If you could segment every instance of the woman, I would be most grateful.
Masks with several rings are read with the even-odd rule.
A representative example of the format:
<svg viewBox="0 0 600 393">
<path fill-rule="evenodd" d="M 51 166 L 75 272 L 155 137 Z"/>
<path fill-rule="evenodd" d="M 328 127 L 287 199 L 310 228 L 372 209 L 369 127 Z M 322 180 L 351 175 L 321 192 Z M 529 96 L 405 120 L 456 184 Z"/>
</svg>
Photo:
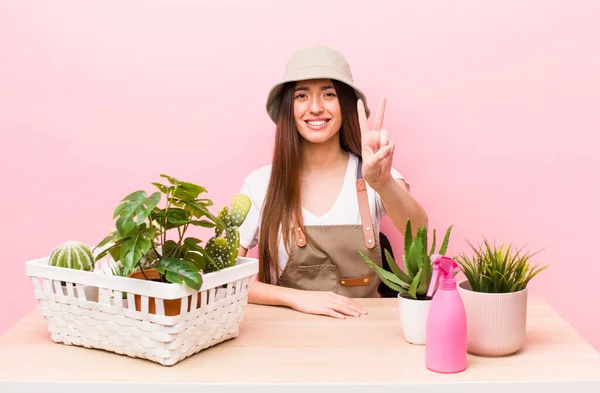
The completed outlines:
<svg viewBox="0 0 600 393">
<path fill-rule="evenodd" d="M 423 208 L 409 195 L 409 187 L 399 172 L 392 167 L 394 145 L 382 127 L 386 100 L 379 107 L 371 129 L 367 122 L 370 112 L 364 95 L 354 84 L 349 66 L 341 53 L 331 48 L 321 46 L 299 51 L 288 62 L 283 79 L 271 89 L 267 102 L 267 112 L 276 125 L 275 145 L 272 163 L 248 174 L 241 191 L 253 200 L 250 211 L 240 230 L 240 255 L 245 256 L 249 248 L 259 245 L 259 279 L 253 285 L 248 297 L 251 303 L 287 306 L 302 312 L 342 318 L 363 315 L 367 311 L 351 298 L 377 297 L 378 276 L 368 267 L 360 255 L 359 249 L 380 266 L 382 260 L 379 239 L 379 223 L 386 213 L 401 232 L 408 218 L 417 226 L 427 224 L 427 216 Z"/>
</svg>

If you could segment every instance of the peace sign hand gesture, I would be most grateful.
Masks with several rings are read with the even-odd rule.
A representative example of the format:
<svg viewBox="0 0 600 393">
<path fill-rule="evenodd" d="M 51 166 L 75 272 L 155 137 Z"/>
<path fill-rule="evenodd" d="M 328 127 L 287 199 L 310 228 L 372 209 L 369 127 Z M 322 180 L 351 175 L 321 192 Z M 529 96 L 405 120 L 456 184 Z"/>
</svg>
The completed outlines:
<svg viewBox="0 0 600 393">
<path fill-rule="evenodd" d="M 372 129 L 369 129 L 364 104 L 362 100 L 358 100 L 357 106 L 360 126 L 361 130 L 363 169 L 363 176 L 365 180 L 373 189 L 377 190 L 392 178 L 391 171 L 394 147 L 394 143 L 388 140 L 386 129 L 381 129 L 383 122 L 386 100 L 384 99 L 378 106 L 376 115 Z"/>
</svg>

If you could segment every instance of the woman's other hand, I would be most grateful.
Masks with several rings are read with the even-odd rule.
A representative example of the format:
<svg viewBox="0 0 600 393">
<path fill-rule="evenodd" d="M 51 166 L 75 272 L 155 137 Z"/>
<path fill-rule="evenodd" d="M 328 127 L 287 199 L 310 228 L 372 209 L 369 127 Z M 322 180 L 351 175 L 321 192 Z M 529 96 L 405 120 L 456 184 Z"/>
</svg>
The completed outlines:
<svg viewBox="0 0 600 393">
<path fill-rule="evenodd" d="M 358 317 L 367 313 L 365 308 L 351 299 L 331 292 L 296 290 L 289 302 L 290 307 L 298 311 L 311 314 L 323 315 L 343 319 L 347 316 L 351 316 Z"/>
</svg>

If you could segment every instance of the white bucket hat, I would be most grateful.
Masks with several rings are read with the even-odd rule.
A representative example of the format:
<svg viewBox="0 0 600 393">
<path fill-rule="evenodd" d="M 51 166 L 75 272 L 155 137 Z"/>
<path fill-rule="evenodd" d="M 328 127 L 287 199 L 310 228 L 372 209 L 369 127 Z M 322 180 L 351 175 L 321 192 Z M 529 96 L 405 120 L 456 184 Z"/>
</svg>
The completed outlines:
<svg viewBox="0 0 600 393">
<path fill-rule="evenodd" d="M 284 83 L 313 79 L 333 79 L 344 83 L 353 88 L 356 93 L 358 99 L 362 100 L 364 104 L 367 117 L 369 117 L 370 113 L 364 93 L 354 85 L 352 74 L 348 63 L 342 54 L 338 51 L 326 46 L 319 46 L 297 51 L 287 63 L 283 77 L 279 82 L 272 87 L 269 93 L 266 105 L 267 112 L 275 124 L 278 118 L 280 102 L 279 96 Z"/>
</svg>

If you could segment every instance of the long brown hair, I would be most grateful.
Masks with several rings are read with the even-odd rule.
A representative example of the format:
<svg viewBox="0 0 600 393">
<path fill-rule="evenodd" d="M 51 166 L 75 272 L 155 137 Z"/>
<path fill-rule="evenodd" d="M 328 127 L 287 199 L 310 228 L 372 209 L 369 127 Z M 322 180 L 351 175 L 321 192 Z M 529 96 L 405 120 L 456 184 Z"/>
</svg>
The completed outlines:
<svg viewBox="0 0 600 393">
<path fill-rule="evenodd" d="M 290 225 L 293 211 L 300 227 L 304 228 L 301 211 L 301 186 L 302 150 L 303 146 L 301 137 L 297 129 L 294 116 L 294 98 L 295 82 L 288 82 L 284 86 L 280 95 L 280 101 L 270 179 L 262 209 L 259 242 L 259 280 L 266 283 L 274 283 L 273 279 L 278 276 L 279 236 L 282 235 L 284 243 L 289 253 L 290 236 Z M 339 133 L 340 146 L 344 150 L 361 157 L 361 139 L 357 108 L 357 97 L 353 89 L 344 83 L 332 80 L 341 109 L 342 123 Z"/>
</svg>

